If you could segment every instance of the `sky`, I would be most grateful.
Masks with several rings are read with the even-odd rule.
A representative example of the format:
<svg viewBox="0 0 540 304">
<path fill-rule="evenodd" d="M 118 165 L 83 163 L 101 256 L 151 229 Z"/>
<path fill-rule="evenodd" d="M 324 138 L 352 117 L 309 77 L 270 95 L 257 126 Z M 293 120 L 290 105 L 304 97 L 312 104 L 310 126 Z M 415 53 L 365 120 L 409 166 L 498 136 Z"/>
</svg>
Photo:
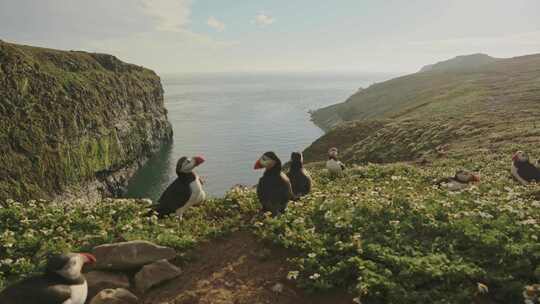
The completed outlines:
<svg viewBox="0 0 540 304">
<path fill-rule="evenodd" d="M 417 71 L 421 66 L 465 54 L 484 53 L 497 57 L 510 57 L 540 52 L 540 0 L 282 0 L 4 0 L 0 0 L 0 39 L 10 42 L 70 50 L 80 50 L 113 54 L 125 61 L 148 67 L 162 73 L 287 71 L 294 72 L 330 71 L 404 73 Z"/>
</svg>

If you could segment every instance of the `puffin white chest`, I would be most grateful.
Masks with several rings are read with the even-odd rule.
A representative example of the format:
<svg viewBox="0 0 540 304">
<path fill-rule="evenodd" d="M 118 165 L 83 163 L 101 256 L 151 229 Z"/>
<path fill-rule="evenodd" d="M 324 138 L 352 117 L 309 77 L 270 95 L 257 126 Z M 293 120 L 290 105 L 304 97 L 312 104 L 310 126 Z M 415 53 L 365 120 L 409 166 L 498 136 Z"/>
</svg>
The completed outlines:
<svg viewBox="0 0 540 304">
<path fill-rule="evenodd" d="M 87 282 L 85 280 L 84 283 L 70 286 L 71 292 L 71 298 L 63 302 L 62 304 L 84 304 L 86 300 L 87 296 L 88 290 Z"/>
<path fill-rule="evenodd" d="M 200 179 L 197 177 L 194 181 L 190 183 L 191 195 L 187 205 L 191 205 L 199 203 L 205 200 L 206 195 L 204 191 L 200 182 Z"/>
<path fill-rule="evenodd" d="M 330 173 L 340 175 L 342 174 L 343 170 L 340 162 L 333 159 L 329 159 L 326 163 L 326 167 L 329 171 Z"/>
</svg>

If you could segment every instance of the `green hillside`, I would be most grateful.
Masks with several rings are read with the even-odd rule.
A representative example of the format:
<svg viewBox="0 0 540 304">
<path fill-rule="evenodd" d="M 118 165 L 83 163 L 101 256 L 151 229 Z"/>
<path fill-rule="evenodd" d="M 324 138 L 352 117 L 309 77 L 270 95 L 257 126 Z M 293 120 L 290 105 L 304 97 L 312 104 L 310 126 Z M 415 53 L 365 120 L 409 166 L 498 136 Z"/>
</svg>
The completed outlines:
<svg viewBox="0 0 540 304">
<path fill-rule="evenodd" d="M 369 121 L 385 119 L 384 127 L 377 126 L 377 132 L 358 132 L 343 125 L 338 129 L 329 132 L 305 151 L 311 161 L 316 161 L 325 156 L 318 153 L 325 147 L 327 142 L 333 142 L 345 152 L 343 156 L 346 160 L 385 162 L 415 159 L 433 151 L 440 144 L 450 144 L 450 149 L 474 151 L 487 149 L 495 152 L 502 146 L 509 144 L 537 149 L 540 138 L 540 64 L 540 55 L 530 55 L 516 58 L 496 60 L 490 63 L 457 69 L 438 69 L 404 76 L 374 85 L 351 96 L 346 102 L 318 110 L 312 114 L 314 121 L 328 130 L 343 122 L 358 121 L 369 125 Z M 340 139 L 349 138 L 354 134 L 358 135 L 354 141 Z M 320 155 L 318 159 L 310 155 Z"/>
</svg>

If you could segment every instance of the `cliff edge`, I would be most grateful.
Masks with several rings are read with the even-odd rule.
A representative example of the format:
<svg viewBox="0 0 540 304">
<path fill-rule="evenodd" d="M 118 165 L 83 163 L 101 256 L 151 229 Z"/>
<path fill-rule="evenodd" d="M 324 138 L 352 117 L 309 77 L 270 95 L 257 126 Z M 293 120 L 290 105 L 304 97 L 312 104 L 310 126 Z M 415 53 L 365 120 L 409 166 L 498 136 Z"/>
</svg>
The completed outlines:
<svg viewBox="0 0 540 304">
<path fill-rule="evenodd" d="M 172 128 L 167 118 L 160 79 L 153 71 L 134 65 L 125 63 L 110 55 L 71 51 L 61 51 L 13 44 L 0 41 L 0 200 L 11 198 L 18 200 L 62 198 L 70 193 L 96 198 L 119 195 L 136 168 L 165 142 L 171 140 Z"/>
</svg>

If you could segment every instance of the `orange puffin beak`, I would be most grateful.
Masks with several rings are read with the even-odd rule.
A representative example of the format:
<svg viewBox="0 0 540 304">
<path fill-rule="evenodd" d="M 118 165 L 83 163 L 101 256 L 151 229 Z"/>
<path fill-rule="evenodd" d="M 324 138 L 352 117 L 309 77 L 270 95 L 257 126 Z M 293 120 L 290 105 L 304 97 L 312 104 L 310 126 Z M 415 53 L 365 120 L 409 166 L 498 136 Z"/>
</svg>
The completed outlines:
<svg viewBox="0 0 540 304">
<path fill-rule="evenodd" d="M 262 169 L 263 167 L 260 161 L 260 160 L 261 159 L 257 160 L 254 166 L 254 170 Z"/>
<path fill-rule="evenodd" d="M 196 161 L 196 166 L 198 166 L 203 163 L 205 162 L 205 161 L 204 157 L 200 156 L 196 156 L 195 158 L 194 156 L 195 163 Z"/>
<path fill-rule="evenodd" d="M 480 176 L 476 174 L 471 175 L 473 176 L 473 181 L 476 182 L 480 182 Z"/>
<path fill-rule="evenodd" d="M 517 161 L 518 157 L 517 153 L 513 155 L 512 159 L 513 161 Z"/>
<path fill-rule="evenodd" d="M 94 255 L 87 253 L 78 253 L 85 258 L 85 264 L 92 264 L 96 262 L 96 257 Z"/>
</svg>

